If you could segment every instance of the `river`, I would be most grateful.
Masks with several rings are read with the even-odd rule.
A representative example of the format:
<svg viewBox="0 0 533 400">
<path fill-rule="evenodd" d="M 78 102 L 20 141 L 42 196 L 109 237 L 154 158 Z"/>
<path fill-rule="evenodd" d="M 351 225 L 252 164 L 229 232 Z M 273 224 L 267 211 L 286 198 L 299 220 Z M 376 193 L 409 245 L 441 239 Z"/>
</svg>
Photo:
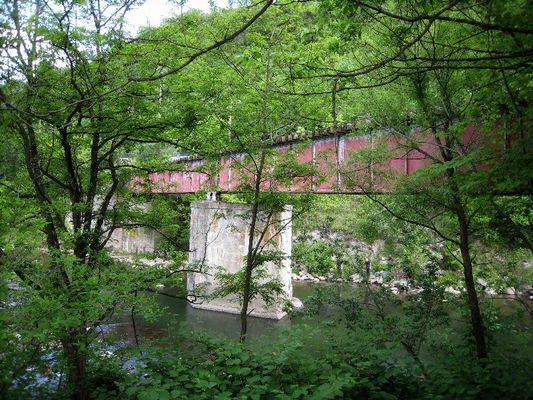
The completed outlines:
<svg viewBox="0 0 533 400">
<path fill-rule="evenodd" d="M 156 321 L 147 321 L 139 315 L 135 315 L 135 330 L 130 313 L 116 316 L 110 324 L 105 327 L 103 331 L 116 339 L 117 334 L 120 341 L 131 343 L 135 342 L 135 331 L 139 340 L 162 338 L 171 336 L 184 324 L 188 328 L 215 336 L 237 339 L 240 331 L 240 315 L 195 309 L 189 306 L 185 300 L 157 294 L 156 300 L 162 308 L 162 314 Z M 260 343 L 269 342 L 269 337 L 274 338 L 282 331 L 294 324 L 301 323 L 301 317 L 291 318 L 287 316 L 278 320 L 249 317 L 248 327 L 249 337 L 252 343 L 256 340 Z M 349 284 L 304 282 L 293 282 L 293 296 L 303 300 L 311 295 L 317 285 L 335 285 L 342 291 L 354 291 L 354 286 Z M 496 298 L 498 308 L 503 309 L 505 314 L 510 314 L 520 308 L 517 302 L 508 299 Z M 524 321 L 527 326 L 531 326 L 531 319 L 526 316 Z M 325 317 L 318 315 L 315 320 L 325 319 Z M 458 311 L 449 310 L 454 314 Z"/>
<path fill-rule="evenodd" d="M 194 330 L 207 333 L 211 335 L 237 339 L 240 331 L 240 315 L 195 309 L 189 306 L 185 300 L 157 294 L 157 302 L 163 309 L 162 315 L 155 321 L 151 322 L 146 320 L 139 315 L 135 314 L 135 329 L 140 339 L 165 337 L 170 334 L 182 324 Z M 275 336 L 278 332 L 291 326 L 291 324 L 299 322 L 299 318 L 292 319 L 287 316 L 279 320 L 274 320 L 261 318 L 249 317 L 248 328 L 250 338 L 261 337 L 263 341 L 265 336 L 271 335 Z M 116 315 L 110 324 L 104 328 L 105 332 L 116 334 L 126 342 L 133 343 L 135 339 L 131 314 Z M 318 284 L 323 285 L 327 283 L 301 282 L 293 282 L 293 296 L 303 300 L 310 295 Z"/>
</svg>

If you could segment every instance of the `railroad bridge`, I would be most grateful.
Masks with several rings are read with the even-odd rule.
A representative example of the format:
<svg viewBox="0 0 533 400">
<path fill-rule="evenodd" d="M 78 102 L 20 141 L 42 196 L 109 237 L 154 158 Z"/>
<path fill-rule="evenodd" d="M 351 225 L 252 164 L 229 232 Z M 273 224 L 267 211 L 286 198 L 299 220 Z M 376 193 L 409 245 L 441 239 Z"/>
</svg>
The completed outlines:
<svg viewBox="0 0 533 400">
<path fill-rule="evenodd" d="M 188 193 L 205 192 L 209 194 L 206 201 L 191 203 L 189 264 L 210 267 L 209 273 L 188 273 L 187 284 L 188 291 L 208 295 L 218 287 L 214 274 L 221 267 L 227 272 L 235 273 L 243 267 L 246 254 L 250 229 L 250 206 L 245 204 L 231 204 L 218 201 L 214 193 L 235 191 L 244 177 L 240 167 L 246 155 L 242 153 L 222 154 L 215 172 L 204 167 L 205 161 L 199 157 L 188 155 L 177 157 L 175 161 L 181 168 L 172 171 L 150 174 L 147 181 L 140 179 L 133 184 L 148 185 L 150 192 L 174 195 Z M 405 138 L 384 133 L 358 135 L 352 125 L 348 125 L 283 136 L 270 147 L 281 154 L 294 152 L 299 163 L 311 163 L 325 178 L 311 181 L 306 187 L 297 179 L 289 185 L 274 187 L 275 191 L 298 193 L 305 191 L 320 193 L 361 193 L 359 188 L 351 187 L 344 182 L 344 172 L 354 156 L 363 150 L 380 146 L 390 151 L 388 158 L 369 165 L 365 172 L 372 175 L 372 168 L 385 169 L 399 175 L 409 175 L 431 162 L 431 158 L 439 152 L 439 143 L 432 137 L 415 134 L 416 147 Z M 282 306 L 283 300 L 292 300 L 292 289 L 290 260 L 292 239 L 291 208 L 287 206 L 283 211 L 267 216 L 266 212 L 260 215 L 256 237 L 263 237 L 265 250 L 279 251 L 284 255 L 279 261 L 266 263 L 267 279 L 277 278 L 282 284 L 284 294 L 273 304 L 267 305 L 257 298 L 250 307 L 252 316 L 279 319 L 285 315 Z M 192 303 L 192 307 L 239 314 L 240 306 L 237 296 L 228 296 L 207 301 Z M 468 128 L 464 130 L 462 148 L 467 151 L 468 146 L 476 146 L 480 137 L 473 128 Z M 154 249 L 154 236 L 147 237 L 137 233 L 134 243 L 147 243 L 143 250 Z M 375 182 L 375 191 L 387 191 L 385 182 Z"/>
<path fill-rule="evenodd" d="M 375 148 L 380 146 L 390 151 L 390 156 L 387 160 L 376 163 L 369 168 L 389 169 L 398 173 L 409 175 L 431 162 L 431 155 L 438 154 L 439 144 L 432 136 L 414 135 L 416 139 L 416 150 L 412 138 L 400 137 L 396 135 L 389 135 L 385 132 L 360 134 L 350 123 L 338 126 L 279 137 L 270 147 L 281 154 L 295 152 L 298 163 L 310 163 L 326 178 L 309 187 L 303 187 L 297 179 L 289 186 L 279 187 L 275 190 L 286 192 L 294 192 L 311 191 L 317 193 L 360 193 L 360 189 L 346 185 L 343 179 L 343 170 L 361 150 Z M 200 156 L 188 155 L 176 157 L 176 161 L 182 168 L 177 170 L 150 174 L 148 180 L 149 188 L 151 192 L 171 194 L 194 193 L 201 191 L 220 192 L 231 192 L 236 190 L 242 177 L 242 172 L 239 168 L 246 157 L 246 153 L 233 153 L 220 156 L 219 167 L 214 173 L 203 168 L 205 162 Z M 467 128 L 464 132 L 462 146 L 472 146 L 480 138 L 473 128 Z"/>
</svg>

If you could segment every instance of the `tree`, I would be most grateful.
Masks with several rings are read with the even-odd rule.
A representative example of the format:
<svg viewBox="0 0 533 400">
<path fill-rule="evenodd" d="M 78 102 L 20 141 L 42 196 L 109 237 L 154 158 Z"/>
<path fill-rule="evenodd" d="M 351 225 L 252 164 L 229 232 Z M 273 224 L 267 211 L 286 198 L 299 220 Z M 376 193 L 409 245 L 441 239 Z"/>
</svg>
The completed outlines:
<svg viewBox="0 0 533 400">
<path fill-rule="evenodd" d="M 220 296 L 237 293 L 241 301 L 241 342 L 246 338 L 250 302 L 259 295 L 265 300 L 271 299 L 282 291 L 279 284 L 266 278 L 263 269 L 266 262 L 280 262 L 283 255 L 269 249 L 269 244 L 291 221 L 277 218 L 287 204 L 306 203 L 306 196 L 295 198 L 281 192 L 283 187 L 299 182 L 304 190 L 317 175 L 311 165 L 297 163 L 298 151 L 290 150 L 283 154 L 277 151 L 274 146 L 282 135 L 293 131 L 302 118 L 291 112 L 292 107 L 297 106 L 300 100 L 287 98 L 276 91 L 284 77 L 279 71 L 278 63 L 282 63 L 287 51 L 287 39 L 291 44 L 295 37 L 286 32 L 292 27 L 291 15 L 285 15 L 277 9 L 270 17 L 247 32 L 241 42 L 235 43 L 226 51 L 221 51 L 216 58 L 205 60 L 207 65 L 202 65 L 203 73 L 212 74 L 207 88 L 203 87 L 203 104 L 209 104 L 211 114 L 216 118 L 202 127 L 202 134 L 210 139 L 205 146 L 196 145 L 195 150 L 208 159 L 217 159 L 221 157 L 230 157 L 233 171 L 238 171 L 237 199 L 250 205 L 250 211 L 244 218 L 251 220 L 243 271 L 235 274 L 218 274 L 222 284 L 215 294 Z"/>
<path fill-rule="evenodd" d="M 135 43 L 128 44 L 123 32 L 123 16 L 136 2 L 55 2 L 18 0 L 3 4 L 2 22 L 8 34 L 2 39 L 0 101 L 2 112 L 1 122 L 9 145 L 17 147 L 17 161 L 24 165 L 24 174 L 2 174 L 2 180 L 8 177 L 1 194 L 11 206 L 6 219 L 2 221 L 1 261 L 4 273 L 14 272 L 22 289 L 18 294 L 21 304 L 6 314 L 11 324 L 32 308 L 32 318 L 25 321 L 26 328 L 38 325 L 37 341 L 29 340 L 36 349 L 51 347 L 55 352 L 54 341 L 60 342 L 66 367 L 68 388 L 76 399 L 88 399 L 87 358 L 98 326 L 117 310 L 140 303 L 137 293 L 166 277 L 176 279 L 175 271 L 137 272 L 112 259 L 105 247 L 117 226 L 132 224 L 132 212 L 143 200 L 130 189 L 131 178 L 147 168 L 131 163 L 131 152 L 143 146 L 165 142 L 178 143 L 180 138 L 169 139 L 168 127 L 178 125 L 180 134 L 187 131 L 187 125 L 170 117 L 158 118 L 159 86 L 150 83 L 180 72 L 198 58 L 234 39 L 258 19 L 273 3 L 267 0 L 254 15 L 244 11 L 229 22 L 231 33 L 222 34 L 215 40 L 205 36 L 181 37 L 191 45 L 181 47 L 180 59 L 162 67 L 157 59 L 147 68 L 130 56 Z M 27 227 L 18 234 L 12 233 L 21 226 Z M 2 390 L 11 389 L 3 381 Z M 30 243 L 34 247 L 24 254 Z M 18 342 L 11 338 L 13 347 Z M 17 200 L 23 196 L 24 204 Z"/>
<path fill-rule="evenodd" d="M 408 180 L 400 180 L 395 192 L 406 200 L 399 209 L 384 198 L 373 195 L 368 179 L 360 174 L 350 183 L 361 186 L 368 195 L 399 219 L 425 227 L 431 230 L 460 252 L 457 258 L 463 269 L 472 329 L 478 359 L 483 360 L 488 356 L 483 322 L 475 286 L 472 242 L 480 209 L 497 207 L 495 197 L 505 193 L 528 192 L 528 178 L 520 173 L 511 183 L 502 169 L 522 169 L 531 160 L 526 149 L 530 134 L 521 122 L 527 108 L 514 106 L 513 123 L 505 127 L 502 137 L 496 132 L 502 116 L 497 110 L 502 103 L 516 104 L 527 99 L 529 94 L 515 92 L 520 82 L 531 75 L 529 47 L 532 33 L 523 18 L 527 11 L 507 2 L 475 3 L 459 3 L 438 2 L 413 5 L 407 2 L 339 2 L 343 13 L 356 16 L 356 24 L 345 20 L 344 24 L 358 30 L 359 38 L 355 42 L 371 50 L 369 54 L 352 60 L 352 68 L 338 68 L 330 73 L 314 74 L 314 78 L 338 80 L 340 86 L 352 90 L 375 85 L 370 101 L 374 109 L 366 113 L 373 127 L 384 127 L 400 144 L 401 155 L 414 153 L 429 159 L 431 164 Z M 505 139 L 513 134 L 509 129 L 516 129 L 518 138 L 502 156 L 498 154 L 505 145 Z M 476 129 L 478 140 L 473 140 L 468 127 Z M 528 242 L 526 235 L 515 226 L 524 243 Z M 505 18 L 499 13 L 504 8 L 508 11 Z M 360 24 L 368 21 L 369 30 Z"/>
</svg>

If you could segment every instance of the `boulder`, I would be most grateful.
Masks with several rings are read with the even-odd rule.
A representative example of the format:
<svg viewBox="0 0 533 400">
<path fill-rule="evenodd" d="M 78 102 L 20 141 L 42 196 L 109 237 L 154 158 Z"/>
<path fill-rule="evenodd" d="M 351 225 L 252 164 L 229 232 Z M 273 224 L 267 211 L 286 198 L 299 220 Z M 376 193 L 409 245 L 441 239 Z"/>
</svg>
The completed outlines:
<svg viewBox="0 0 533 400">
<path fill-rule="evenodd" d="M 354 274 L 350 276 L 350 280 L 355 283 L 360 283 L 364 281 L 364 279 L 361 275 L 357 274 Z"/>
<path fill-rule="evenodd" d="M 393 286 L 397 287 L 401 290 L 407 290 L 409 287 L 410 286 L 408 281 L 405 279 L 400 279 L 398 280 L 393 282 Z"/>
<path fill-rule="evenodd" d="M 497 294 L 496 290 L 495 290 L 488 285 L 487 281 L 481 278 L 478 278 L 477 281 L 483 291 L 487 294 L 492 296 L 497 295 Z"/>
<path fill-rule="evenodd" d="M 461 292 L 452 287 L 446 287 L 444 291 L 445 291 L 445 293 L 451 294 L 455 296 L 457 296 L 461 294 Z"/>
<path fill-rule="evenodd" d="M 380 263 L 385 265 L 391 263 L 392 261 L 393 260 L 389 257 L 381 257 L 379 260 Z"/>
<path fill-rule="evenodd" d="M 293 308 L 293 309 L 298 310 L 303 309 L 304 306 L 302 301 L 298 298 L 294 297 L 293 296 L 291 300 L 291 304 Z"/>
<path fill-rule="evenodd" d="M 483 289 L 487 288 L 488 286 L 487 280 L 486 282 L 485 280 L 481 278 L 477 278 L 477 282 L 482 288 Z"/>
<path fill-rule="evenodd" d="M 19 290 L 21 289 L 20 282 L 12 280 L 8 282 L 7 285 L 10 290 Z"/>
<path fill-rule="evenodd" d="M 302 271 L 301 270 L 299 277 L 300 275 L 300 280 L 305 281 L 306 281 L 311 279 L 310 275 L 309 275 L 306 273 Z"/>
<path fill-rule="evenodd" d="M 505 288 L 503 292 L 504 292 L 504 294 L 511 296 L 515 296 L 516 294 L 516 292 L 514 288 L 508 287 L 506 288 Z"/>
<path fill-rule="evenodd" d="M 529 295 L 533 294 L 533 286 L 528 284 L 526 285 L 521 285 L 519 288 L 519 292 L 522 294 Z"/>
</svg>

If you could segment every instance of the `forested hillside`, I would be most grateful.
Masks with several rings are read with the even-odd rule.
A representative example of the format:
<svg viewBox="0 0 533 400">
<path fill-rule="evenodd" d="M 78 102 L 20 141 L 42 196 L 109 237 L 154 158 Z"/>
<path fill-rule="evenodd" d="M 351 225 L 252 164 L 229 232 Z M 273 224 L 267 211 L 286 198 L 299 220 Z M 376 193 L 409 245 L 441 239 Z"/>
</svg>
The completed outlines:
<svg viewBox="0 0 533 400">
<path fill-rule="evenodd" d="M 532 117 L 533 9 L 528 1 L 358 0 L 243 1 L 209 11 L 177 12 L 159 25 L 130 34 L 125 19 L 137 0 L 5 0 L 0 7 L 0 398 L 11 399 L 422 399 L 530 399 L 533 313 L 533 186 Z M 240 273 L 231 274 L 205 270 L 203 265 L 189 264 L 189 204 L 206 193 L 172 196 L 152 193 L 149 174 L 186 168 L 175 160 L 189 154 L 206 161 L 198 170 L 210 175 L 217 172 L 221 155 L 234 154 L 240 180 L 234 191 L 222 195 L 222 200 L 250 205 L 250 231 Z M 237 296 L 241 309 L 234 337 L 212 335 L 191 327 L 165 323 L 153 341 L 137 332 L 139 320 L 162 324 L 161 295 L 183 303 L 197 300 L 184 286 L 186 272 L 215 273 L 222 284 L 217 296 Z M 282 284 L 266 275 L 265 264 L 284 261 L 284 255 L 265 247 L 267 227 L 260 231 L 262 216 L 280 212 L 293 205 L 292 271 L 294 284 L 311 285 L 302 306 L 286 301 L 289 316 L 274 338 L 262 339 L 249 328 L 254 298 L 275 302 Z M 351 135 L 367 137 L 371 145 L 339 163 L 327 159 L 304 163 L 297 162 L 306 142 L 280 154 L 271 147 L 282 136 L 351 124 Z M 120 229 L 150 229 L 160 236 L 158 248 L 149 254 L 123 256 L 109 249 L 114 233 Z M 313 189 L 329 177 L 317 165 L 329 165 L 343 188 L 359 195 L 317 195 Z M 401 154 L 424 157 L 424 167 L 409 175 L 389 170 L 387 161 Z M 131 323 L 130 341 L 119 337 L 114 327 L 121 317 Z M 299 194 L 281 193 L 277 188 L 299 183 Z"/>
</svg>

